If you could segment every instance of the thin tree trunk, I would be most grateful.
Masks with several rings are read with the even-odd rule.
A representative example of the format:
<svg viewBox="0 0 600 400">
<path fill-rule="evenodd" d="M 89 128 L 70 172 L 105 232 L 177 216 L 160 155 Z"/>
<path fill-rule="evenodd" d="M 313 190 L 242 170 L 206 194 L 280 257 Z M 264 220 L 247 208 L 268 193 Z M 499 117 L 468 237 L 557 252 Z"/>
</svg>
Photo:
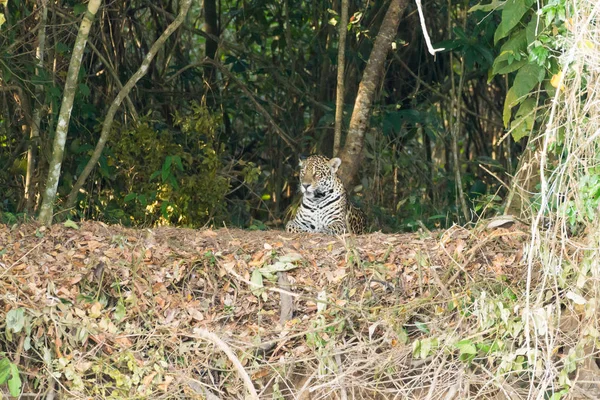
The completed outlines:
<svg viewBox="0 0 600 400">
<path fill-rule="evenodd" d="M 99 159 L 109 136 L 116 112 L 124 99 L 136 84 L 147 72 L 149 66 L 157 53 L 164 45 L 169 36 L 183 23 L 191 4 L 192 0 L 183 0 L 180 5 L 180 10 L 178 15 L 151 47 L 143 62 L 135 73 L 128 81 L 119 92 L 111 104 L 103 122 L 101 134 L 92 156 L 74 185 L 68 196 L 66 204 L 66 208 L 72 208 L 76 203 L 77 195 Z"/>
<path fill-rule="evenodd" d="M 206 39 L 205 50 L 205 56 L 214 61 L 218 47 L 218 43 L 213 37 L 218 38 L 219 34 L 218 19 L 216 0 L 203 0 L 205 18 L 204 31 L 208 34 L 213 36 Z M 215 92 L 215 67 L 211 64 L 207 64 L 204 68 L 204 79 L 210 86 L 209 90 Z"/>
<path fill-rule="evenodd" d="M 94 17 L 98 10 L 101 0 L 90 0 L 87 11 L 84 15 L 74 47 L 72 57 L 70 62 L 65 85 L 62 104 L 59 115 L 57 127 L 54 140 L 47 181 L 45 186 L 39 219 L 40 223 L 44 225 L 49 226 L 52 222 L 54 204 L 56 197 L 68 128 L 77 85 L 77 81 L 83 55 L 89 33 Z"/>
<path fill-rule="evenodd" d="M 462 113 L 461 108 L 462 93 L 464 82 L 464 62 L 461 60 L 461 76 L 460 76 L 458 89 L 453 97 L 451 110 L 457 113 L 451 128 L 451 133 L 453 160 L 455 179 L 455 183 L 457 188 L 458 200 L 460 205 L 466 222 L 470 221 L 470 216 L 469 209 L 467 205 L 462 185 L 462 178 L 460 168 L 458 144 L 458 137 L 461 130 L 461 117 Z M 453 79 L 453 74 L 451 74 L 451 79 Z M 453 56 L 450 55 L 451 60 Z M 451 65 L 453 65 L 452 61 L 451 61 Z"/>
<path fill-rule="evenodd" d="M 455 87 L 455 76 L 453 67 L 450 70 L 450 79 L 452 87 L 451 113 L 456 113 L 453 123 L 450 127 L 452 144 L 451 142 L 455 180 L 455 184 L 457 189 L 458 203 L 462 210 L 466 222 L 470 222 L 470 216 L 469 209 L 467 205 L 462 185 L 461 169 L 459 160 L 458 137 L 461 131 L 462 101 L 462 95 L 465 79 L 465 69 L 464 60 L 460 60 L 460 74 L 458 90 Z M 450 66 L 454 66 L 454 56 L 450 51 Z M 463 18 L 463 29 L 466 29 L 466 14 Z M 448 27 L 452 27 L 450 15 L 448 13 Z"/>
<path fill-rule="evenodd" d="M 334 149 L 333 153 L 335 157 L 339 153 L 341 142 L 344 101 L 344 91 L 345 87 L 344 83 L 345 67 L 345 49 L 348 24 L 348 0 L 341 0 L 341 9 L 339 27 L 338 61 L 337 79 L 336 98 L 335 130 L 334 133 Z"/>
<path fill-rule="evenodd" d="M 408 0 L 391 0 L 390 4 L 377 36 L 361 81 L 356 98 L 345 144 L 339 155 L 342 161 L 339 174 L 347 188 L 355 178 L 359 168 L 360 157 L 363 146 L 365 134 L 369 125 L 369 119 L 372 109 L 372 105 L 383 75 L 385 62 L 388 52 L 396 35 L 402 13 L 407 8 Z"/>
<path fill-rule="evenodd" d="M 44 103 L 44 86 L 38 83 L 35 87 L 35 99 L 32 122 L 30 130 L 30 141 L 28 146 L 27 161 L 27 167 L 24 192 L 25 206 L 25 211 L 28 215 L 33 213 L 35 196 L 32 186 L 33 177 L 37 161 L 37 150 L 41 119 L 42 110 Z M 48 15 L 47 0 L 40 0 L 39 2 L 41 9 L 41 18 L 39 27 L 38 44 L 36 51 L 36 66 L 35 75 L 39 78 L 44 66 L 44 62 L 46 35 L 47 15 Z"/>
</svg>

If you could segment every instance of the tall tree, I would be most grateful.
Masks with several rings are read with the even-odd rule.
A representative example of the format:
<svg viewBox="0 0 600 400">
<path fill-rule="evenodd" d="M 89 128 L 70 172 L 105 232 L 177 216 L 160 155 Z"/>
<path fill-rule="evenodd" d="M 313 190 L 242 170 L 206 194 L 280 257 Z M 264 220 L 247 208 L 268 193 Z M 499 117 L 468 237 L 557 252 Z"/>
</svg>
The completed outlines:
<svg viewBox="0 0 600 400">
<path fill-rule="evenodd" d="M 391 0 L 390 4 L 377 36 L 361 81 L 356 98 L 345 144 L 339 155 L 342 161 L 339 174 L 346 187 L 355 179 L 359 168 L 360 156 L 363 146 L 365 133 L 368 129 L 370 116 L 374 99 L 383 76 L 386 57 L 398 30 L 401 15 L 407 6 L 409 0 Z"/>
<path fill-rule="evenodd" d="M 205 56 L 214 61 L 218 47 L 217 41 L 215 40 L 219 35 L 218 17 L 216 0 L 204 0 L 204 13 L 205 19 L 204 30 L 208 36 L 206 39 Z M 204 81 L 210 86 L 209 90 L 215 90 L 215 70 L 214 65 L 208 63 L 204 68 Z"/>
<path fill-rule="evenodd" d="M 337 79 L 336 98 L 335 128 L 334 139 L 334 149 L 333 153 L 335 157 L 340 149 L 341 142 L 344 100 L 344 91 L 345 87 L 344 83 L 345 63 L 345 49 L 348 24 L 348 0 L 341 0 L 341 7 L 339 27 L 338 61 Z"/>
<path fill-rule="evenodd" d="M 60 112 L 54 140 L 47 181 L 44 189 L 43 198 L 39 219 L 40 223 L 47 226 L 52 223 L 53 211 L 58 185 L 69 123 L 77 86 L 77 82 L 82 59 L 92 23 L 102 0 L 91 0 L 88 4 L 87 12 L 85 13 L 77 36 L 68 70 Z"/>
<path fill-rule="evenodd" d="M 109 137 L 115 114 L 122 102 L 136 84 L 148 71 L 149 67 L 159 50 L 163 47 L 167 40 L 179 27 L 184 21 L 191 4 L 192 0 L 185 0 L 181 2 L 179 13 L 177 16 L 154 43 L 145 57 L 144 60 L 134 75 L 128 81 L 119 92 L 113 101 L 106 115 L 103 123 L 100 137 L 93 153 L 90 159 L 74 185 L 67 198 L 66 207 L 70 208 L 74 206 L 77 199 L 77 195 L 98 161 Z"/>
<path fill-rule="evenodd" d="M 33 180 L 33 176 L 37 162 L 37 150 L 40 127 L 42 116 L 44 89 L 43 84 L 39 83 L 35 85 L 35 99 L 32 122 L 30 129 L 30 142 L 28 147 L 26 176 L 24 192 L 25 206 L 25 210 L 28 214 L 33 212 L 35 195 L 32 191 Z M 40 0 L 39 5 L 41 8 L 41 17 L 39 26 L 38 43 L 36 50 L 36 65 L 35 74 L 39 80 L 44 64 L 46 35 L 46 28 L 48 11 L 47 0 Z"/>
</svg>

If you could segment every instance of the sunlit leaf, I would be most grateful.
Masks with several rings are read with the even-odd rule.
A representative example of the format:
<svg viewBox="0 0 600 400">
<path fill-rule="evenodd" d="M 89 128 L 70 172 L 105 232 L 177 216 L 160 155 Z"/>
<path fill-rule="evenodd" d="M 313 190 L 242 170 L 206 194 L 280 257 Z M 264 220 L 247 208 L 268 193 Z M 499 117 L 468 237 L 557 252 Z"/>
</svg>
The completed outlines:
<svg viewBox="0 0 600 400">
<path fill-rule="evenodd" d="M 63 224 L 65 227 L 77 230 L 79 230 L 79 227 L 76 222 L 73 221 L 69 219 L 67 219 Z"/>
<path fill-rule="evenodd" d="M 507 0 L 502 11 L 502 20 L 495 32 L 494 39 L 494 43 L 496 43 L 503 38 L 507 36 L 512 30 L 519 23 L 523 17 L 531 8 L 535 0 Z"/>
<path fill-rule="evenodd" d="M 11 377 L 8 381 L 8 386 L 11 396 L 16 397 L 21 393 L 21 387 L 22 383 L 20 377 L 17 365 L 11 363 L 10 366 Z"/>
</svg>

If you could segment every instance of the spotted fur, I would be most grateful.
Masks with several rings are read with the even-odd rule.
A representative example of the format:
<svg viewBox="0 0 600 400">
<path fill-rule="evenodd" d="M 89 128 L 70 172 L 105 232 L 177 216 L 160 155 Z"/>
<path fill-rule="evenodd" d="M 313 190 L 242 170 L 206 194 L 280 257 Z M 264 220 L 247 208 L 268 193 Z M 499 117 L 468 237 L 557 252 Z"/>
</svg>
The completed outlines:
<svg viewBox="0 0 600 400">
<path fill-rule="evenodd" d="M 365 217 L 363 212 L 352 205 L 348 199 L 347 193 L 340 179 L 337 175 L 337 171 L 342 161 L 338 158 L 329 159 L 320 155 L 309 156 L 306 160 L 300 160 L 300 189 L 303 195 L 301 203 L 294 218 L 286 224 L 286 230 L 291 233 L 304 232 L 323 233 L 333 235 L 349 232 L 360 235 L 365 229 Z"/>
</svg>

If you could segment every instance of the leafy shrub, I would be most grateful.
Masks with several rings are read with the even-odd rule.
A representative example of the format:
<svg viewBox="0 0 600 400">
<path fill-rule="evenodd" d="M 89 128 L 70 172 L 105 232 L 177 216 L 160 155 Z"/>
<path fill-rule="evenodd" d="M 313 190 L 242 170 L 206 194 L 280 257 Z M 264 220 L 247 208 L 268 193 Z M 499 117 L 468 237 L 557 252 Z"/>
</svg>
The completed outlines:
<svg viewBox="0 0 600 400">
<path fill-rule="evenodd" d="M 214 217 L 218 218 L 224 212 L 224 198 L 229 189 L 229 181 L 220 174 L 222 167 L 223 145 L 218 142 L 216 126 L 220 126 L 220 117 L 212 114 L 203 106 L 194 104 L 190 113 L 184 115 L 179 113 L 175 114 L 175 125 L 180 131 L 169 130 L 147 119 L 113 137 L 108 165 L 116 165 L 116 181 L 119 194 L 111 199 L 104 213 L 106 218 L 134 224 L 175 224 L 194 226 L 202 226 Z"/>
</svg>

